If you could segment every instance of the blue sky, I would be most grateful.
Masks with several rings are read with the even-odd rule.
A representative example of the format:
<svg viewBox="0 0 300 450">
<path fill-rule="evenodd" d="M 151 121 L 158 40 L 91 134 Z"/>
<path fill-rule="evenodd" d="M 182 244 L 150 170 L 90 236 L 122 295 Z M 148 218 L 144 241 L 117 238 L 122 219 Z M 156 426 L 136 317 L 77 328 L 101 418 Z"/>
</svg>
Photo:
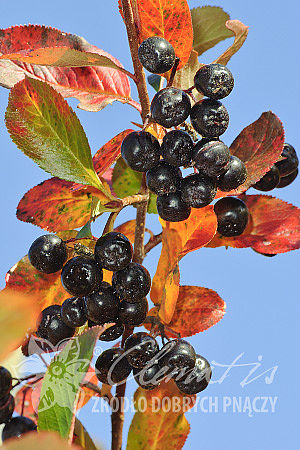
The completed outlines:
<svg viewBox="0 0 300 450">
<path fill-rule="evenodd" d="M 299 391 L 297 382 L 300 365 L 297 355 L 297 343 L 299 339 L 299 255 L 297 251 L 267 259 L 248 249 L 201 249 L 185 257 L 181 264 L 182 284 L 204 286 L 216 290 L 227 303 L 227 313 L 221 322 L 207 331 L 190 339 L 197 351 L 211 361 L 215 361 L 213 383 L 203 394 L 198 410 L 188 413 L 188 419 L 191 425 L 191 433 L 186 444 L 187 449 L 198 449 L 200 440 L 206 450 L 220 448 L 224 450 L 277 449 L 285 448 L 292 450 L 299 448 L 298 417 Z M 232 0 L 221 0 L 214 5 L 223 7 L 234 19 L 238 19 L 250 26 L 248 39 L 239 53 L 231 59 L 229 66 L 235 77 L 235 87 L 231 95 L 224 102 L 230 114 L 230 127 L 222 138 L 228 145 L 244 127 L 258 118 L 263 111 L 271 110 L 279 116 L 285 126 L 286 140 L 299 149 L 299 90 L 298 85 L 299 59 L 295 58 L 299 40 L 299 4 L 291 0 L 282 3 L 269 0 L 240 2 Z M 52 0 L 47 4 L 34 0 L 5 2 L 0 0 L 0 28 L 29 23 L 50 25 L 85 37 L 89 42 L 111 53 L 130 69 L 131 65 L 124 27 L 117 10 L 117 1 L 91 0 L 82 7 L 82 2 Z M 0 274 L 2 287 L 6 271 L 26 253 L 32 241 L 43 232 L 36 227 L 18 221 L 15 216 L 17 203 L 27 190 L 48 177 L 41 169 L 21 153 L 9 139 L 3 120 L 9 91 L 0 89 L 0 142 L 1 154 L 0 177 L 1 207 Z M 116 102 L 100 113 L 92 113 L 76 110 L 89 139 L 93 153 L 103 144 L 116 134 L 129 126 L 130 121 L 138 121 L 138 115 L 134 109 Z M 81 417 L 93 437 L 103 442 L 104 448 L 109 448 L 110 434 L 110 422 L 108 414 L 91 413 L 92 402 L 81 412 Z M 272 191 L 273 195 L 299 206 L 299 178 L 289 188 Z M 228 46 L 229 39 L 203 55 L 202 62 L 210 62 Z M 156 248 L 145 260 L 145 265 L 153 275 L 161 248 Z M 149 216 L 148 225 L 155 231 L 160 231 L 157 217 Z M 275 366 L 271 379 L 262 376 L 253 381 L 250 379 Z M 258 360 L 261 365 L 248 381 L 244 379 Z M 94 235 L 100 235 L 103 224 L 102 219 L 94 227 Z M 119 221 L 133 217 L 133 210 L 122 214 Z M 131 380 L 127 395 L 132 396 L 136 387 Z M 224 379 L 224 370 L 235 360 L 236 367 L 231 368 Z M 125 422 L 125 433 L 128 429 L 132 414 L 128 413 Z M 200 0 L 189 0 L 190 7 L 201 6 Z M 209 401 L 213 403 L 210 412 L 205 412 Z M 75 108 L 78 101 L 70 99 L 70 104 Z M 271 401 L 275 402 L 274 413 Z"/>
</svg>

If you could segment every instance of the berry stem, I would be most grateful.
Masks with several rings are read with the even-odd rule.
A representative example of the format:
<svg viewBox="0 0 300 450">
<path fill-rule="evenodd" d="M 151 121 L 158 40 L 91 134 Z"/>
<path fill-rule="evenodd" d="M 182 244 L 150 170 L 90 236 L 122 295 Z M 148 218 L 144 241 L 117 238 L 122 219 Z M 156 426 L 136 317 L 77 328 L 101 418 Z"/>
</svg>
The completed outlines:
<svg viewBox="0 0 300 450">
<path fill-rule="evenodd" d="M 109 216 L 107 221 L 104 227 L 103 232 L 102 234 L 104 235 L 109 232 L 111 232 L 113 230 L 115 221 L 119 212 L 111 212 Z"/>
<path fill-rule="evenodd" d="M 167 87 L 169 87 L 173 85 L 174 80 L 176 73 L 180 60 L 178 57 L 176 57 L 175 62 L 170 75 L 170 78 L 167 84 Z"/>
</svg>

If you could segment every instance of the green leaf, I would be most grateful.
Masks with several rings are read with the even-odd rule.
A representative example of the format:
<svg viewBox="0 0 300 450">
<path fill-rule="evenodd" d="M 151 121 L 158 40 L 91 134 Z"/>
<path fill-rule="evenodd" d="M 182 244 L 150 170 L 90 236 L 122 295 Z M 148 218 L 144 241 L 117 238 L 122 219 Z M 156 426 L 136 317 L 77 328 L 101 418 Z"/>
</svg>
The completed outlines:
<svg viewBox="0 0 300 450">
<path fill-rule="evenodd" d="M 161 76 L 156 74 L 152 74 L 147 77 L 148 82 L 157 93 L 160 90 L 161 86 Z"/>
<path fill-rule="evenodd" d="M 77 236 L 76 237 L 77 239 L 86 238 L 93 238 L 92 232 L 91 229 L 91 223 L 89 220 L 78 232 Z"/>
<path fill-rule="evenodd" d="M 26 78 L 11 88 L 6 115 L 6 125 L 13 141 L 25 154 L 31 158 L 44 170 L 62 179 L 96 187 L 102 191 L 105 190 L 94 169 L 88 140 L 77 116 L 60 94 L 47 84 L 36 79 Z"/>
<path fill-rule="evenodd" d="M 193 50 L 192 49 L 189 60 L 185 66 L 181 69 L 177 71 L 173 82 L 173 86 L 183 90 L 189 89 L 190 87 L 194 85 L 194 78 L 196 73 L 204 64 L 199 63 L 197 51 Z M 197 91 L 195 89 L 193 94 L 196 101 L 200 101 L 204 96 Z M 192 100 L 193 104 L 195 102 Z"/>
<path fill-rule="evenodd" d="M 38 412 L 38 427 L 39 431 L 56 431 L 64 438 L 68 438 L 73 434 L 74 414 L 80 390 L 80 386 L 88 370 L 92 358 L 95 345 L 101 333 L 106 328 L 97 326 L 90 329 L 81 335 L 75 338 L 70 340 L 62 351 L 54 357 L 47 371 L 43 381 Z"/>
<path fill-rule="evenodd" d="M 96 446 L 85 428 L 80 421 L 76 418 L 75 417 L 75 422 L 74 431 L 75 437 L 73 441 L 73 443 L 78 445 L 87 450 L 99 450 L 99 447 L 96 447 Z"/>
<path fill-rule="evenodd" d="M 230 19 L 230 16 L 219 7 L 211 6 L 205 6 L 203 7 L 198 7 L 191 10 L 193 28 L 194 32 L 194 38 L 193 47 L 198 53 L 200 55 L 209 49 L 213 47 L 218 43 L 223 40 L 234 36 L 233 32 L 225 26 L 226 21 Z"/>
<path fill-rule="evenodd" d="M 122 158 L 120 158 L 115 165 L 113 171 L 112 181 L 113 189 L 116 195 L 121 198 L 137 194 L 140 188 L 141 184 L 142 177 L 142 173 L 134 171 L 126 164 Z M 156 201 L 157 196 L 151 193 L 148 208 L 148 213 L 152 213 L 157 214 Z"/>
</svg>

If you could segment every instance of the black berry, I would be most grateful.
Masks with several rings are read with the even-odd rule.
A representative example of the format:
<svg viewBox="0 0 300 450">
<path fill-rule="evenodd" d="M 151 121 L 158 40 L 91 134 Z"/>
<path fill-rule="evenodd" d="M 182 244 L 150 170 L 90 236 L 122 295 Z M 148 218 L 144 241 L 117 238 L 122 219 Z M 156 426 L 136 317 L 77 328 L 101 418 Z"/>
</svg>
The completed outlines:
<svg viewBox="0 0 300 450">
<path fill-rule="evenodd" d="M 217 177 L 221 175 L 225 171 L 228 164 L 230 160 L 230 152 L 228 147 L 224 143 L 220 141 L 212 140 L 208 142 L 205 140 L 201 140 L 195 145 L 192 158 L 194 166 L 201 172 L 211 177 Z"/>
<path fill-rule="evenodd" d="M 238 157 L 234 156 L 230 156 L 229 164 L 227 165 L 224 173 L 219 176 L 218 183 L 218 187 L 221 191 L 228 192 L 232 190 L 237 188 L 245 182 L 247 178 L 247 170 L 245 164 Z"/>
<path fill-rule="evenodd" d="M 5 367 L 1 366 L 0 367 L 0 399 L 8 395 L 8 394 L 12 388 L 12 378 L 11 374 Z"/>
<path fill-rule="evenodd" d="M 91 295 L 86 297 L 86 310 L 88 319 L 98 324 L 113 322 L 117 321 L 119 306 L 119 300 L 115 294 L 111 286 L 107 287 L 104 286 Z"/>
<path fill-rule="evenodd" d="M 38 336 L 44 339 L 47 339 L 47 335 L 48 335 L 47 331 L 48 325 L 52 318 L 52 317 L 56 316 L 60 316 L 61 310 L 61 306 L 59 305 L 52 305 L 47 307 L 46 307 L 40 314 L 37 320 L 37 332 Z"/>
<path fill-rule="evenodd" d="M 164 161 L 160 161 L 156 166 L 149 170 L 146 174 L 146 179 L 149 190 L 157 195 L 169 194 L 168 193 L 174 192 L 180 188 L 182 176 L 180 169 L 171 165 Z"/>
<path fill-rule="evenodd" d="M 130 303 L 124 300 L 121 302 L 119 312 L 119 319 L 124 325 L 137 326 L 141 325 L 145 320 L 147 315 L 148 309 L 148 303 L 146 297 L 137 303 Z"/>
<path fill-rule="evenodd" d="M 150 72 L 156 74 L 161 74 L 169 71 L 173 67 L 175 60 L 175 52 L 173 47 L 166 39 L 156 36 L 151 37 L 143 41 L 138 50 L 138 55 L 141 62 L 144 68 Z"/>
<path fill-rule="evenodd" d="M 67 248 L 65 243 L 57 236 L 53 234 L 49 234 L 41 236 L 34 241 L 31 246 L 29 250 L 28 255 L 29 260 L 33 267 L 40 271 L 44 273 L 54 273 L 62 269 L 64 264 L 67 259 Z"/>
<path fill-rule="evenodd" d="M 137 368 L 143 368 L 154 356 L 159 350 L 158 344 L 155 338 L 144 332 L 139 332 L 133 334 L 126 339 L 125 343 L 124 348 L 127 360 L 132 367 Z"/>
<path fill-rule="evenodd" d="M 96 264 L 95 260 L 89 257 L 83 256 L 77 256 L 68 261 L 63 268 L 61 276 L 61 280 L 64 288 L 72 295 L 80 297 L 88 295 L 95 291 L 102 281 L 103 277 L 103 273 L 101 268 Z"/>
<path fill-rule="evenodd" d="M 268 191 L 272 190 L 277 187 L 280 181 L 280 174 L 278 169 L 276 165 L 273 165 L 269 171 L 256 183 L 252 186 L 255 189 L 261 191 Z"/>
<path fill-rule="evenodd" d="M 299 161 L 295 150 L 293 146 L 289 144 L 285 143 L 283 149 L 281 156 L 285 158 L 285 159 L 277 162 L 276 165 L 279 170 L 281 178 L 287 176 L 293 172 L 298 168 Z"/>
<path fill-rule="evenodd" d="M 65 339 L 71 338 L 75 333 L 75 328 L 70 327 L 65 324 L 61 317 L 61 307 L 58 305 L 53 305 L 46 308 L 42 311 L 38 320 L 38 324 L 37 335 L 42 338 L 47 340 L 54 346 Z"/>
<path fill-rule="evenodd" d="M 168 163 L 176 167 L 181 167 L 179 166 L 187 167 L 191 164 L 192 152 L 194 145 L 193 141 L 189 134 L 183 131 L 179 130 L 172 130 L 165 135 L 163 139 L 161 149 L 164 160 Z"/>
<path fill-rule="evenodd" d="M 165 372 L 157 362 L 153 364 L 149 365 L 142 369 L 134 368 L 133 370 L 134 378 L 139 386 L 147 390 L 152 390 L 158 386 L 165 376 Z"/>
<path fill-rule="evenodd" d="M 112 348 L 107 350 L 100 354 L 95 364 L 95 370 L 97 378 L 103 383 L 111 385 L 119 383 L 124 380 L 128 377 L 132 369 L 127 360 L 124 354 L 124 350 L 120 348 Z"/>
<path fill-rule="evenodd" d="M 154 121 L 166 128 L 170 128 L 181 124 L 187 119 L 190 113 L 191 109 L 191 104 L 189 96 L 183 91 L 179 89 L 172 87 L 168 87 L 159 91 L 154 97 L 151 103 L 151 114 Z"/>
<path fill-rule="evenodd" d="M 141 172 L 145 172 L 155 166 L 159 162 L 161 150 L 160 145 L 157 139 L 150 133 L 143 131 L 138 132 L 133 132 L 127 135 L 123 141 L 121 147 L 121 154 L 124 160 L 129 167 L 135 171 Z"/>
<path fill-rule="evenodd" d="M 130 262 L 132 258 L 132 246 L 130 242 L 126 236 L 120 233 L 116 232 L 109 232 L 97 240 L 95 248 L 95 260 L 99 263 L 101 267 L 107 270 L 116 271 L 125 268 Z"/>
<path fill-rule="evenodd" d="M 222 235 L 227 237 L 231 237 L 241 235 L 244 231 L 248 223 L 249 215 L 248 209 L 245 203 L 241 200 L 237 198 L 231 197 L 226 197 L 220 199 L 214 206 L 214 210 L 216 214 L 218 223 L 218 232 Z"/>
<path fill-rule="evenodd" d="M 124 269 L 114 273 L 113 275 L 112 282 L 113 287 L 116 293 L 120 299 L 124 299 L 129 302 L 133 303 L 138 302 L 149 293 L 151 285 L 151 278 L 149 273 L 145 267 L 139 264 L 132 262 Z"/>
<path fill-rule="evenodd" d="M 177 386 L 182 393 L 190 395 L 196 394 L 204 390 L 208 385 L 210 381 L 212 373 L 211 367 L 208 361 L 203 357 L 199 355 L 196 355 L 196 363 L 194 369 L 186 375 L 175 381 Z"/>
<path fill-rule="evenodd" d="M 65 324 L 71 328 L 75 328 L 83 326 L 86 323 L 87 319 L 85 303 L 83 298 L 71 297 L 73 298 L 66 299 L 63 303 L 61 309 L 61 317 Z"/>
<path fill-rule="evenodd" d="M 165 195 L 157 196 L 157 205 L 158 213 L 161 218 L 166 221 L 175 222 L 186 220 L 190 216 L 191 210 L 190 206 L 187 205 L 182 199 L 180 191 L 179 191 Z"/>
<path fill-rule="evenodd" d="M 170 376 L 174 377 L 183 371 L 188 371 L 194 368 L 196 360 L 196 354 L 194 349 L 191 344 L 186 341 L 182 339 L 177 339 L 168 342 L 163 346 L 159 354 L 159 363 L 160 367 L 166 371 Z"/>
<path fill-rule="evenodd" d="M 192 108 L 190 116 L 191 118 L 191 122 L 195 130 L 203 136 L 206 137 L 217 137 L 223 134 L 226 130 L 228 126 L 229 122 L 229 115 L 224 105 L 220 101 L 209 99 L 205 99 L 195 104 Z"/>
<path fill-rule="evenodd" d="M 118 322 L 114 325 L 111 326 L 100 335 L 99 340 L 104 341 L 113 341 L 117 339 L 122 336 L 123 332 L 124 332 L 125 328 L 123 324 Z"/>
<path fill-rule="evenodd" d="M 227 67 L 216 63 L 212 63 L 214 64 L 205 65 L 200 68 L 196 73 L 194 80 L 195 88 L 201 93 L 205 96 L 216 100 L 224 98 L 230 94 L 234 86 L 234 80 L 233 76 L 231 72 Z"/>
<path fill-rule="evenodd" d="M 14 411 L 15 405 L 14 397 L 10 394 L 8 394 L 8 395 L 0 400 L 0 424 L 8 422 L 11 418 Z"/>
<path fill-rule="evenodd" d="M 11 419 L 4 427 L 2 433 L 2 440 L 5 441 L 11 438 L 19 438 L 24 434 L 28 432 L 35 431 L 37 430 L 37 427 L 35 423 L 30 419 L 24 416 L 19 416 Z"/>
<path fill-rule="evenodd" d="M 216 179 L 211 178 L 203 174 L 194 174 L 190 175 L 183 179 L 181 186 L 181 195 L 183 200 L 188 206 L 196 208 L 201 208 L 210 204 L 213 200 L 216 194 L 217 190 L 216 183 Z"/>
<path fill-rule="evenodd" d="M 296 170 L 287 176 L 285 177 L 281 177 L 280 181 L 277 187 L 278 188 L 283 188 L 291 184 L 296 178 L 298 174 L 298 169 L 296 169 Z"/>
</svg>

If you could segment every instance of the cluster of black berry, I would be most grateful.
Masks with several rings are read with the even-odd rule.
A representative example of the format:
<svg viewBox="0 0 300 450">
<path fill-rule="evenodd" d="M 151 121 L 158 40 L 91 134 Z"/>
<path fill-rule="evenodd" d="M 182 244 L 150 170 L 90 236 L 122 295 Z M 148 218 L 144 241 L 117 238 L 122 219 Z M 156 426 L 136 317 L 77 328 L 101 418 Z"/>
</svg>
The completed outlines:
<svg viewBox="0 0 300 450">
<path fill-rule="evenodd" d="M 218 137 L 228 129 L 229 116 L 225 107 L 219 100 L 229 95 L 233 88 L 234 82 L 233 77 L 228 68 L 219 64 L 210 64 L 202 67 L 198 70 L 194 78 L 194 85 L 189 92 L 194 88 L 207 97 L 192 107 L 188 93 L 173 87 L 167 87 L 157 92 L 151 103 L 151 117 L 153 121 L 168 129 L 179 126 L 190 116 L 191 122 L 195 130 L 202 135 L 202 139 L 195 144 L 189 134 L 179 129 L 172 130 L 166 133 L 161 145 L 153 135 L 144 131 L 130 133 L 124 140 L 121 147 L 121 153 L 124 160 L 133 171 L 146 172 L 147 184 L 151 192 L 157 195 L 157 207 L 160 217 L 167 221 L 179 221 L 186 220 L 189 216 L 192 208 L 201 208 L 211 203 L 215 197 L 218 188 L 223 191 L 230 191 L 241 185 L 247 179 L 247 171 L 243 162 L 235 156 L 230 155 L 229 149 Z M 139 57 L 143 66 L 150 71 L 157 74 L 166 72 L 172 68 L 175 60 L 174 48 L 164 38 L 152 37 L 145 40 L 139 47 Z M 183 178 L 180 167 L 193 167 L 198 173 L 191 174 Z"/>
<path fill-rule="evenodd" d="M 31 246 L 28 255 L 31 264 L 38 270 L 47 274 L 54 273 L 61 270 L 61 277 L 62 283 L 67 292 L 74 296 L 65 300 L 62 305 L 51 305 L 43 310 L 38 320 L 37 329 L 38 336 L 49 341 L 54 346 L 63 340 L 72 337 L 75 333 L 75 329 L 84 325 L 88 320 L 89 326 L 116 323 L 101 335 L 100 339 L 104 341 L 112 341 L 123 335 L 124 325 L 137 326 L 143 323 L 147 315 L 148 305 L 146 297 L 151 287 L 151 278 L 146 268 L 139 264 L 132 262 L 132 245 L 125 235 L 115 232 L 110 232 L 99 238 L 96 243 L 93 256 L 76 256 L 66 262 L 68 253 L 66 243 L 57 236 L 51 234 L 42 236 L 36 239 Z M 113 271 L 112 285 L 103 281 L 103 269 Z"/>
<path fill-rule="evenodd" d="M 35 423 L 30 419 L 24 416 L 19 416 L 12 418 L 13 413 L 15 408 L 15 403 L 13 395 L 10 392 L 12 388 L 12 377 L 10 372 L 4 367 L 0 365 L 0 424 L 5 424 L 2 433 L 2 440 L 5 441 L 13 437 L 19 437 L 25 433 L 32 431 L 36 431 L 37 428 Z"/>
<path fill-rule="evenodd" d="M 113 341 L 123 334 L 125 326 L 139 326 L 145 321 L 148 310 L 148 303 L 146 298 L 151 286 L 151 278 L 145 267 L 132 261 L 132 244 L 122 233 L 110 232 L 99 238 L 96 243 L 93 257 L 77 256 L 66 262 L 68 254 L 66 243 L 56 235 L 44 235 L 35 240 L 31 246 L 28 254 L 31 264 L 38 270 L 49 274 L 61 270 L 62 284 L 69 293 L 75 296 L 64 301 L 62 305 L 52 305 L 43 310 L 38 320 L 37 335 L 55 345 L 64 340 L 73 336 L 76 328 L 85 325 L 87 321 L 90 326 L 114 323 L 99 338 L 104 341 Z M 112 348 L 103 352 L 96 361 L 96 372 L 98 379 L 104 383 L 113 384 L 118 383 L 127 378 L 133 368 L 135 378 L 140 386 L 149 389 L 156 387 L 166 376 L 174 378 L 183 393 L 198 393 L 208 385 L 211 375 L 210 366 L 206 359 L 196 354 L 192 346 L 187 342 L 181 339 L 170 341 L 160 350 L 156 339 L 149 334 L 141 332 L 128 337 L 123 348 Z M 112 285 L 102 281 L 103 276 L 102 269 L 113 271 Z"/>
<path fill-rule="evenodd" d="M 160 350 L 157 340 L 149 334 L 144 332 L 139 332 L 133 334 L 127 338 L 123 348 L 114 348 L 104 351 L 98 358 L 96 362 L 96 375 L 101 382 L 112 385 L 120 383 L 126 379 L 133 369 L 134 378 L 140 387 L 149 390 L 156 388 L 163 380 L 173 378 L 181 392 L 187 394 L 195 394 L 204 390 L 208 385 L 211 378 L 212 371 L 209 363 L 206 359 L 196 353 L 193 347 L 186 341 L 182 339 L 169 340 Z"/>
<path fill-rule="evenodd" d="M 285 143 L 284 146 L 283 151 L 281 155 L 283 159 L 275 163 L 271 168 L 254 186 L 252 187 L 256 189 L 264 192 L 273 190 L 275 188 L 283 188 L 291 184 L 296 178 L 298 174 L 298 169 L 299 161 L 295 150 L 293 146 L 289 144 Z"/>
</svg>

